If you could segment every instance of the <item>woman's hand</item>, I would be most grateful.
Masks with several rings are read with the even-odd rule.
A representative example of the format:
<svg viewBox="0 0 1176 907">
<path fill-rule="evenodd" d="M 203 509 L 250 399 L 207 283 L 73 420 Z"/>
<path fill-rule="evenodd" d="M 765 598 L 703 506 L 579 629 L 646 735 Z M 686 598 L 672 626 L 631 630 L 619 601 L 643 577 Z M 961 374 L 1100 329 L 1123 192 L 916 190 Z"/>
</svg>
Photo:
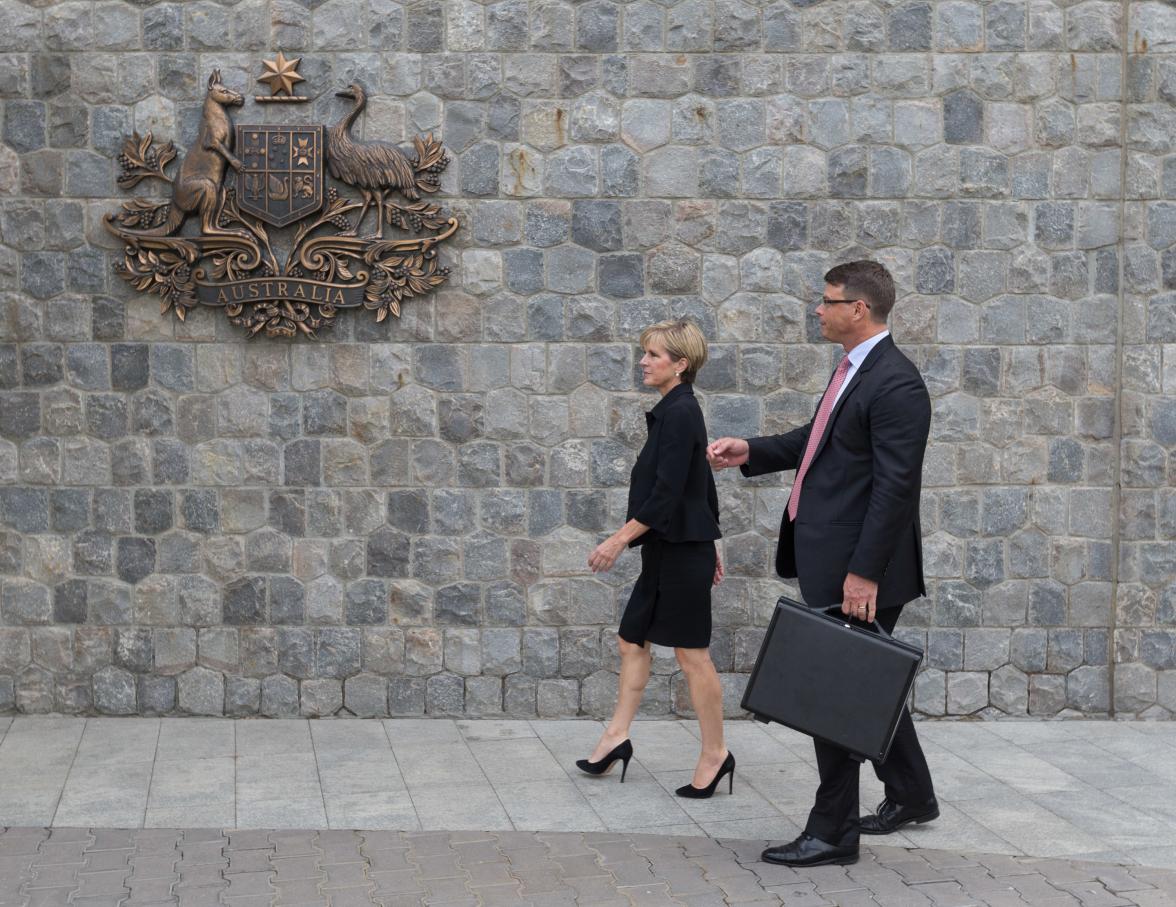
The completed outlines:
<svg viewBox="0 0 1176 907">
<path fill-rule="evenodd" d="M 625 547 L 626 542 L 615 533 L 597 546 L 588 557 L 588 565 L 593 572 L 606 572 L 612 568 L 616 560 Z"/>
<path fill-rule="evenodd" d="M 725 575 L 719 545 L 716 541 L 715 546 L 715 569 L 713 581 L 713 586 L 718 586 L 722 581 Z"/>
</svg>

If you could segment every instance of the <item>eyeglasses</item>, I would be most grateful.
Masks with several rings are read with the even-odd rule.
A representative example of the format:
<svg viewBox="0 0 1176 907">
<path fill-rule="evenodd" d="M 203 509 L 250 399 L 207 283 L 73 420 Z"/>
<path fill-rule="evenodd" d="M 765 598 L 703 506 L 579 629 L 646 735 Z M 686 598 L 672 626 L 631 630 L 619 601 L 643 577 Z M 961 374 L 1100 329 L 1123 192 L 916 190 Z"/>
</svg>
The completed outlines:
<svg viewBox="0 0 1176 907">
<path fill-rule="evenodd" d="M 869 302 L 863 299 L 832 299 L 822 296 L 817 305 L 848 304 L 852 304 L 861 301 L 867 308 L 871 308 Z"/>
</svg>

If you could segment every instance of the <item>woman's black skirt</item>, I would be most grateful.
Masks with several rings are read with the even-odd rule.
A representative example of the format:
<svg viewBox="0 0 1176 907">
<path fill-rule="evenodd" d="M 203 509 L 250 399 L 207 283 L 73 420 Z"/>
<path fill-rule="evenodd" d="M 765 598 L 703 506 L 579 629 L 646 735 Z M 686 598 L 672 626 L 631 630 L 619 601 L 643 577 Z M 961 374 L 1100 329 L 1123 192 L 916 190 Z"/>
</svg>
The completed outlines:
<svg viewBox="0 0 1176 907">
<path fill-rule="evenodd" d="M 665 646 L 687 648 L 705 648 L 709 646 L 711 634 L 711 592 L 715 568 L 715 541 L 671 543 L 659 540 L 651 540 L 641 545 L 642 568 L 622 617 L 618 633 L 623 640 L 639 645 L 649 642 Z"/>
</svg>

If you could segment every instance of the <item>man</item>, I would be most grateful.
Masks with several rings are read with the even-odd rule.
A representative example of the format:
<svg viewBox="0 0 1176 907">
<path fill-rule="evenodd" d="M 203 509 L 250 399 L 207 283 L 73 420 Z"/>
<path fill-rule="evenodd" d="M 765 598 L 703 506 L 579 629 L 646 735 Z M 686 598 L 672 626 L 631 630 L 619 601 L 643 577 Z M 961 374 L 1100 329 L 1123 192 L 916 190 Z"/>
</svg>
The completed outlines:
<svg viewBox="0 0 1176 907">
<path fill-rule="evenodd" d="M 816 309 L 824 338 L 842 345 L 847 354 L 837 367 L 811 423 L 784 434 L 750 439 L 722 438 L 708 446 L 708 459 L 715 470 L 738 465 L 746 477 L 796 468 L 792 492 L 782 520 L 775 567 L 782 578 L 798 577 L 802 596 L 811 607 L 842 602 L 842 613 L 893 630 L 904 604 L 924 594 L 919 516 L 921 473 L 930 424 L 930 398 L 919 372 L 891 339 L 885 322 L 895 300 L 894 279 L 880 263 L 857 261 L 837 266 L 825 275 L 824 297 Z M 875 814 L 859 821 L 859 762 L 841 748 L 814 740 L 820 783 L 804 833 L 790 843 L 763 851 L 764 860 L 791 866 L 854 863 L 858 858 L 860 834 L 887 834 L 912 822 L 927 822 L 939 816 L 929 771 L 908 711 L 904 708 L 889 757 L 874 769 L 885 786 L 885 798 Z"/>
</svg>

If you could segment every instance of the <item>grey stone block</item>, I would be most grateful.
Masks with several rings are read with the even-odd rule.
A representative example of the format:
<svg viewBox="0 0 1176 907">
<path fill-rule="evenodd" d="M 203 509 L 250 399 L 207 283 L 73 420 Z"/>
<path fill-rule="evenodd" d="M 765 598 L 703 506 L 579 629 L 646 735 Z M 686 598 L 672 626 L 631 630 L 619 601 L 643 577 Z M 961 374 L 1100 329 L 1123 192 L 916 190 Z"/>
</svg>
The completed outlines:
<svg viewBox="0 0 1176 907">
<path fill-rule="evenodd" d="M 318 676 L 339 679 L 345 678 L 360 671 L 361 661 L 362 634 L 359 629 L 348 627 L 326 627 L 317 631 L 317 643 L 315 647 L 315 669 Z"/>
<path fill-rule="evenodd" d="M 540 717 L 554 718 L 575 716 L 580 712 L 579 682 L 572 679 L 544 679 L 537 682 L 537 712 Z"/>
<path fill-rule="evenodd" d="M 261 679 L 260 706 L 261 714 L 267 717 L 289 717 L 299 714 L 299 690 L 297 681 L 283 674 L 273 674 Z"/>
<path fill-rule="evenodd" d="M 947 715 L 963 715 L 975 713 L 989 704 L 989 675 L 985 672 L 952 672 L 947 674 Z"/>
<path fill-rule="evenodd" d="M 177 687 L 176 678 L 167 676 L 143 675 L 138 678 L 138 686 L 139 708 L 142 713 L 164 715 L 175 711 L 177 700 Z"/>
<path fill-rule="evenodd" d="M 234 676 L 226 677 L 225 699 L 225 717 L 248 717 L 259 714 L 261 706 L 261 681 L 257 678 Z"/>
<path fill-rule="evenodd" d="M 501 678 L 490 676 L 472 676 L 465 679 L 465 700 L 464 709 L 465 713 L 474 716 L 501 715 L 503 711 L 503 682 Z"/>
<path fill-rule="evenodd" d="M 196 715 L 222 715 L 224 711 L 224 677 L 221 673 L 202 667 L 195 667 L 179 676 L 177 680 L 178 692 L 178 706 L 181 711 Z"/>
<path fill-rule="evenodd" d="M 300 685 L 300 714 L 309 717 L 325 717 L 333 715 L 342 707 L 343 701 L 342 683 L 338 680 L 320 678 L 303 681 Z"/>
<path fill-rule="evenodd" d="M 453 674 L 441 673 L 429 677 L 425 684 L 425 709 L 427 714 L 437 716 L 453 716 L 462 714 L 464 707 L 464 682 L 462 677 Z"/>
<path fill-rule="evenodd" d="M 981 142 L 984 131 L 984 103 L 971 91 L 962 90 L 949 93 L 943 99 L 943 117 L 944 139 L 950 144 L 977 144 Z"/>
</svg>

